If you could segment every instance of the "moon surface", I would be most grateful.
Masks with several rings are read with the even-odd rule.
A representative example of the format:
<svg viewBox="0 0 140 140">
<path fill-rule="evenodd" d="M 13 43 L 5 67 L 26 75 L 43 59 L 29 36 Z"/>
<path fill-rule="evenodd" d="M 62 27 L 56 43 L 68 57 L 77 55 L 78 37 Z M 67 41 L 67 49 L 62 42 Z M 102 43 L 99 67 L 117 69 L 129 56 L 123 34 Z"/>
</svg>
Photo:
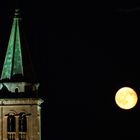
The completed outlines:
<svg viewBox="0 0 140 140">
<path fill-rule="evenodd" d="M 117 92 L 115 96 L 115 101 L 118 106 L 123 109 L 130 109 L 134 107 L 137 103 L 138 99 L 137 93 L 131 88 L 129 87 L 122 87 L 124 88 L 120 88 Z"/>
</svg>

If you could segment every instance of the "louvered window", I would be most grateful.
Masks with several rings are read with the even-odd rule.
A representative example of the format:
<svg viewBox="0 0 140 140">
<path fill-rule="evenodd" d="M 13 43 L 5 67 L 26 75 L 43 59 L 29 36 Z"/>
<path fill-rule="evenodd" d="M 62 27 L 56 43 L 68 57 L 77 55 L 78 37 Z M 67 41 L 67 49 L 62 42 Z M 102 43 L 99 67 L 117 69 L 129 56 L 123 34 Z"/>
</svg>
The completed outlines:
<svg viewBox="0 0 140 140">
<path fill-rule="evenodd" d="M 19 140 L 26 140 L 27 124 L 26 114 L 24 113 L 20 113 L 19 118 Z"/>
<path fill-rule="evenodd" d="M 15 140 L 16 129 L 15 125 L 16 127 L 15 122 L 15 116 L 12 114 L 13 115 L 9 114 L 7 118 L 7 132 L 8 130 L 7 135 L 8 140 Z"/>
</svg>

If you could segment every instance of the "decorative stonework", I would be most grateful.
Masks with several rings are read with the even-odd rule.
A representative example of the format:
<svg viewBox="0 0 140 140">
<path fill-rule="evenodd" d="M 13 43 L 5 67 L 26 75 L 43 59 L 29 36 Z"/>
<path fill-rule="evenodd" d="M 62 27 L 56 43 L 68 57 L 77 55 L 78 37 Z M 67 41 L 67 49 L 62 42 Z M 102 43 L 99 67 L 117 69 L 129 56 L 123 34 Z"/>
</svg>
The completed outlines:
<svg viewBox="0 0 140 140">
<path fill-rule="evenodd" d="M 0 99 L 0 106 L 3 105 L 41 105 L 42 102 L 43 104 L 43 100 L 39 98 L 40 99 L 34 98 L 22 98 L 10 99 L 6 98 L 4 99 Z"/>
<path fill-rule="evenodd" d="M 41 105 L 43 102 L 43 100 L 39 98 L 38 93 L 39 83 L 35 83 L 33 75 L 34 75 L 30 61 L 30 55 L 29 55 L 27 50 L 25 41 L 22 37 L 23 34 L 21 29 L 22 29 L 20 25 L 21 25 L 19 14 L 19 9 L 15 9 L 15 15 L 14 15 L 12 28 L 10 36 L 7 50 L 4 63 L 0 80 L 0 140 L 41 140 Z"/>
<path fill-rule="evenodd" d="M 38 98 L 21 98 L 13 99 L 15 98 L 10 99 L 6 99 L 0 99 L 0 140 L 7 140 L 7 139 L 10 135 L 15 136 L 16 139 L 14 140 L 19 140 L 19 133 L 21 134 L 21 132 L 19 132 L 19 118 L 20 114 L 23 113 L 26 115 L 27 121 L 27 131 L 23 134 L 27 137 L 26 138 L 25 140 L 41 140 L 41 118 L 41 106 L 40 106 L 43 101 L 42 99 Z M 7 129 L 7 123 L 8 125 L 7 119 L 9 115 L 14 115 L 15 117 L 15 123 L 16 127 L 15 132 L 8 132 Z"/>
<path fill-rule="evenodd" d="M 29 89 L 33 91 L 31 92 L 36 92 L 38 90 L 39 84 L 40 83 L 36 83 L 32 84 L 34 83 L 20 82 L 3 82 L 5 83 L 0 83 L 0 89 L 1 91 L 4 85 L 6 87 L 8 91 L 13 92 L 13 93 L 16 92 L 16 88 L 17 90 L 17 92 L 27 92 L 25 91 Z"/>
</svg>

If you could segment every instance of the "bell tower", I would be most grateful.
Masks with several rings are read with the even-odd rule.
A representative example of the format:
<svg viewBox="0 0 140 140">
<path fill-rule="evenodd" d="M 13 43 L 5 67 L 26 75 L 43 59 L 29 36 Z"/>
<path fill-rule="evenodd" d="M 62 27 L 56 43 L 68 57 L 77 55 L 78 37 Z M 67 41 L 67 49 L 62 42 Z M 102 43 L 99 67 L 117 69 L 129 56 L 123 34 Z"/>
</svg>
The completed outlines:
<svg viewBox="0 0 140 140">
<path fill-rule="evenodd" d="M 35 81 L 33 68 L 32 66 L 31 59 L 29 54 L 28 47 L 23 30 L 22 24 L 22 20 L 20 16 L 20 12 L 17 8 L 14 15 L 12 27 L 9 40 L 5 58 L 1 75 L 0 82 L 0 140 L 41 140 L 41 105 L 43 101 L 38 95 L 38 91 L 39 83 Z"/>
</svg>

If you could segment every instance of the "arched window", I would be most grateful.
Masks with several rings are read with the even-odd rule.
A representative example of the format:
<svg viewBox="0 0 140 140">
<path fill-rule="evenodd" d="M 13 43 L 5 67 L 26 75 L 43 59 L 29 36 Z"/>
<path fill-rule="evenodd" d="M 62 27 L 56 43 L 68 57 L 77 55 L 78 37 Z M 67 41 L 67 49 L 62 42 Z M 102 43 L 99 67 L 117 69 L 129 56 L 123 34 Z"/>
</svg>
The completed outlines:
<svg viewBox="0 0 140 140">
<path fill-rule="evenodd" d="M 7 128 L 8 132 L 15 132 L 15 118 L 14 114 L 9 114 L 7 120 Z"/>
<path fill-rule="evenodd" d="M 17 86 L 15 89 L 15 93 L 18 93 L 19 92 L 19 88 Z"/>
<path fill-rule="evenodd" d="M 15 125 L 16 127 L 15 122 L 15 118 L 14 114 L 8 114 L 7 121 L 7 132 L 8 130 L 7 135 L 8 140 L 15 140 L 15 133 L 16 129 Z"/>
<path fill-rule="evenodd" d="M 27 120 L 26 115 L 23 111 L 23 113 L 20 113 L 19 116 L 19 140 L 26 140 L 27 124 Z"/>
<path fill-rule="evenodd" d="M 27 130 L 27 123 L 26 114 L 24 113 L 20 113 L 19 118 L 19 132 L 26 132 Z"/>
</svg>

